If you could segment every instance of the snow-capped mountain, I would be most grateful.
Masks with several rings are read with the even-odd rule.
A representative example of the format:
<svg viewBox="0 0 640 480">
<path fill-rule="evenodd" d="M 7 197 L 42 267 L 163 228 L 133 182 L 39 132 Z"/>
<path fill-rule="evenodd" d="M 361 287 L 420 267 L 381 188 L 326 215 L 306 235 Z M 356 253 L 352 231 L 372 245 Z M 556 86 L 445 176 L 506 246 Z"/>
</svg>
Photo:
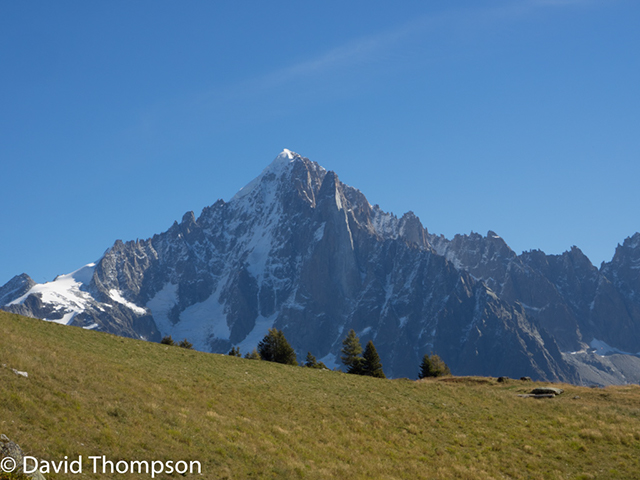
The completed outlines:
<svg viewBox="0 0 640 480">
<path fill-rule="evenodd" d="M 168 334 L 177 340 L 188 338 L 199 350 L 223 353 L 238 345 L 243 353 L 253 349 L 271 327 L 281 328 L 301 359 L 309 350 L 327 365 L 338 366 L 342 339 L 352 327 L 364 342 L 373 339 L 388 376 L 416 378 L 419 361 L 425 353 L 437 352 L 456 374 L 500 375 L 603 384 L 640 380 L 640 359 L 630 352 L 640 352 L 640 233 L 623 242 L 612 262 L 596 269 L 577 248 L 556 257 L 536 251 L 516 255 L 497 234 L 458 236 L 450 240 L 429 233 L 411 211 L 399 218 L 371 205 L 360 191 L 340 182 L 336 174 L 286 149 L 267 168 L 229 201 L 220 200 L 203 210 L 197 220 L 191 211 L 165 232 L 147 240 L 125 243 L 118 241 L 96 262 L 44 284 L 36 284 L 26 275 L 17 276 L 0 289 L 2 309 L 48 320 L 155 341 Z"/>
</svg>

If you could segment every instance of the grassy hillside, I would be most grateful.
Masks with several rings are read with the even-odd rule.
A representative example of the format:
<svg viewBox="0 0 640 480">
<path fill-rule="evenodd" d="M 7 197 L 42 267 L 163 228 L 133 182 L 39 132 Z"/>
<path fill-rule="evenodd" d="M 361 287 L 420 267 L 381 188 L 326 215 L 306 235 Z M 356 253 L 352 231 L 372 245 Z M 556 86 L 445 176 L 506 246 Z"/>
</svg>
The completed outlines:
<svg viewBox="0 0 640 480">
<path fill-rule="evenodd" d="M 428 381 L 384 380 L 196 352 L 38 321 L 0 312 L 0 364 L 7 365 L 0 368 L 0 432 L 19 443 L 27 453 L 51 461 L 104 454 L 109 460 L 199 460 L 203 467 L 202 478 L 276 478 L 499 479 L 636 478 L 640 469 L 640 386 L 593 389 L 564 385 L 565 393 L 553 399 L 538 400 L 516 396 L 531 389 L 533 384 L 516 381 L 500 384 L 491 379 L 461 378 Z M 92 475 L 87 459 L 81 475 L 50 475 L 46 478 L 151 478 L 137 475 Z M 11 368 L 28 372 L 28 378 L 16 375 Z"/>
</svg>

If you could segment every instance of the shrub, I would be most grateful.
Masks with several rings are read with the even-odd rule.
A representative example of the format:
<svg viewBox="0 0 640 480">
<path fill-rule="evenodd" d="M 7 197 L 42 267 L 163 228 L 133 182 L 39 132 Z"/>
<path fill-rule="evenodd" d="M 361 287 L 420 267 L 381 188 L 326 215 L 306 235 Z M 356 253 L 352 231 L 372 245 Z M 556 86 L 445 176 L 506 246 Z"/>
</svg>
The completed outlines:
<svg viewBox="0 0 640 480">
<path fill-rule="evenodd" d="M 257 360 L 261 360 L 260 354 L 258 353 L 257 349 L 253 349 L 253 351 L 249 353 L 246 354 L 244 358 L 248 359 Z"/>
<path fill-rule="evenodd" d="M 170 335 L 162 338 L 163 339 L 159 342 L 162 344 L 174 346 L 175 344 L 171 336 Z"/>
<path fill-rule="evenodd" d="M 185 338 L 184 340 L 180 341 L 177 345 L 182 348 L 191 349 L 193 349 L 193 344 L 191 343 Z"/>
<path fill-rule="evenodd" d="M 241 355 L 239 347 L 232 347 L 228 354 L 230 356 L 240 357 L 243 355 Z"/>
<path fill-rule="evenodd" d="M 432 353 L 431 355 L 424 355 L 422 362 L 420 366 L 419 378 L 421 379 L 429 377 L 437 377 L 451 375 L 450 369 L 442 359 L 437 355 Z"/>
</svg>

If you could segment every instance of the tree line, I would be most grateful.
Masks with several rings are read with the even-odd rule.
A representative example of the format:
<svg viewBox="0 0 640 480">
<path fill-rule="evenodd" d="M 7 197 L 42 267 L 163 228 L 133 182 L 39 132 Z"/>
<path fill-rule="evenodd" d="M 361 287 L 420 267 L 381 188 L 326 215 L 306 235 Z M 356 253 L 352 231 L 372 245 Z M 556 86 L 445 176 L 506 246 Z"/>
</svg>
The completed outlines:
<svg viewBox="0 0 640 480">
<path fill-rule="evenodd" d="M 346 373 L 386 379 L 380 358 L 372 341 L 370 339 L 363 351 L 360 341 L 352 328 L 343 341 L 341 361 L 346 366 Z M 294 350 L 286 339 L 283 332 L 273 327 L 259 343 L 256 349 L 246 354 L 243 358 L 269 361 L 284 364 L 298 366 L 298 361 Z M 423 378 L 451 375 L 450 369 L 438 355 L 432 353 L 431 355 L 425 354 L 420 365 L 418 377 Z M 192 350 L 193 346 L 187 339 L 175 343 L 171 336 L 165 336 L 160 343 L 165 345 L 176 346 Z M 318 369 L 328 369 L 323 362 L 318 362 L 315 356 L 308 352 L 305 363 L 301 366 Z M 239 347 L 233 347 L 227 355 L 242 357 Z"/>
<path fill-rule="evenodd" d="M 363 351 L 361 342 L 352 328 L 343 341 L 341 361 L 346 366 L 346 373 L 381 378 L 386 378 L 380 358 L 372 341 L 368 341 Z M 297 366 L 298 362 L 295 352 L 280 329 L 272 328 L 259 343 L 256 349 L 246 354 L 243 358 L 269 361 L 289 365 Z M 418 378 L 438 377 L 451 374 L 450 369 L 438 355 L 433 353 L 429 355 L 425 354 L 419 367 Z M 324 363 L 318 362 L 315 356 L 308 351 L 305 362 L 300 366 L 319 369 L 328 369 Z M 239 347 L 232 347 L 228 355 L 242 357 Z"/>
</svg>

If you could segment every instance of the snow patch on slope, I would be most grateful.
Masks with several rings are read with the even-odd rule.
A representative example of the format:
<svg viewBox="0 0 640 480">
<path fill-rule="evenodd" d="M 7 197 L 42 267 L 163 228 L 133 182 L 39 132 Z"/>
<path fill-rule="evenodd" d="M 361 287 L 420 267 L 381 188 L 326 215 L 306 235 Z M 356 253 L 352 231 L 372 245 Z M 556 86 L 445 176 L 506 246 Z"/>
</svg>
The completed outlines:
<svg viewBox="0 0 640 480">
<path fill-rule="evenodd" d="M 67 275 L 63 275 L 57 278 L 67 277 L 65 276 L 70 276 L 77 282 L 82 284 L 87 285 L 91 282 L 95 269 L 96 263 L 90 263 Z"/>
<path fill-rule="evenodd" d="M 588 344 L 589 348 L 583 348 L 582 350 L 570 352 L 562 352 L 565 354 L 574 355 L 587 354 L 591 353 L 602 357 L 618 354 L 623 355 L 640 356 L 640 352 L 636 353 L 636 354 L 624 351 L 609 345 L 605 342 L 601 340 L 595 338 Z"/>
<path fill-rule="evenodd" d="M 267 220 L 267 225 L 257 225 L 253 231 L 252 235 L 246 246 L 246 250 L 251 252 L 246 260 L 248 264 L 247 269 L 255 279 L 259 279 L 264 275 L 273 245 L 274 240 L 272 234 L 273 228 L 268 228 L 277 225 L 279 216 L 275 214 L 271 221 Z"/>
<path fill-rule="evenodd" d="M 342 365 L 338 363 L 337 358 L 335 354 L 330 353 L 319 359 L 319 363 L 320 362 L 324 363 L 327 368 L 331 370 L 335 370 L 340 368 L 341 366 Z"/>
<path fill-rule="evenodd" d="M 283 174 L 287 167 L 295 158 L 299 157 L 299 155 L 285 148 L 272 162 L 272 163 L 263 170 L 261 174 L 250 182 L 244 187 L 239 190 L 234 197 L 232 197 L 231 201 L 238 200 L 248 195 L 262 182 L 263 178 L 270 174 L 274 174 L 277 179 Z"/>
<path fill-rule="evenodd" d="M 90 293 L 82 290 L 82 288 L 89 284 L 92 278 L 95 267 L 95 263 L 90 263 L 69 274 L 59 276 L 51 282 L 47 282 L 43 284 L 36 284 L 22 296 L 12 301 L 8 305 L 22 304 L 30 295 L 35 294 L 40 295 L 42 302 L 51 304 L 55 308 L 56 312 L 61 314 L 63 318 L 55 319 L 43 319 L 45 320 L 67 325 L 72 322 L 74 317 L 78 314 L 84 312 L 91 304 L 94 300 Z"/>
<path fill-rule="evenodd" d="M 202 342 L 206 343 L 206 339 L 213 335 L 216 338 L 228 340 L 231 332 L 227 323 L 226 315 L 223 310 L 225 306 L 219 302 L 220 288 L 216 292 L 203 302 L 192 305 L 183 311 L 180 315 L 180 322 L 174 327 L 179 331 L 181 336 L 195 340 L 196 336 L 201 337 Z"/>
<path fill-rule="evenodd" d="M 213 293 L 207 300 L 190 306 L 180 313 L 179 320 L 175 325 L 169 317 L 171 311 L 178 302 L 178 284 L 167 283 L 146 305 L 150 311 L 162 336 L 170 335 L 176 341 L 186 339 L 193 343 L 195 349 L 202 351 L 210 351 L 208 341 L 213 337 L 228 340 L 230 335 L 230 330 L 227 324 L 227 320 L 223 305 L 219 303 L 220 289 Z"/>
<path fill-rule="evenodd" d="M 257 348 L 258 343 L 267 335 L 270 328 L 273 328 L 274 323 L 278 315 L 277 312 L 267 318 L 261 315 L 256 318 L 255 325 L 251 332 L 246 336 L 244 340 L 237 345 L 241 351 L 251 352 L 255 348 Z"/>
<path fill-rule="evenodd" d="M 146 307 L 150 310 L 156 324 L 162 336 L 169 334 L 173 327 L 173 323 L 169 319 L 169 313 L 177 302 L 177 292 L 178 284 L 166 283 L 164 286 L 152 299 L 147 302 Z"/>
<path fill-rule="evenodd" d="M 605 356 L 613 354 L 634 355 L 633 353 L 623 351 L 609 345 L 605 342 L 597 339 L 593 339 L 589 345 L 589 346 L 596 351 L 594 353 L 600 356 Z"/>
<path fill-rule="evenodd" d="M 112 289 L 109 293 L 110 298 L 119 303 L 127 307 L 136 313 L 140 315 L 144 315 L 148 312 L 145 309 L 140 307 L 133 303 L 126 300 L 118 290 Z"/>
</svg>

